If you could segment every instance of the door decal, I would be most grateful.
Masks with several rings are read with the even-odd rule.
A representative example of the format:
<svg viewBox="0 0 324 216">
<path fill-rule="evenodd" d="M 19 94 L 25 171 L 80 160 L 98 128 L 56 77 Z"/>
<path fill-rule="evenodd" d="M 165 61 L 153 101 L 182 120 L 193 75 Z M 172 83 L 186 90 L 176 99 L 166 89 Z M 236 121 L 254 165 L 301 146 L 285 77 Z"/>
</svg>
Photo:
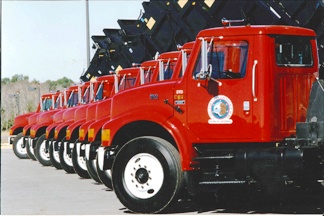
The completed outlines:
<svg viewBox="0 0 324 216">
<path fill-rule="evenodd" d="M 207 108 L 208 114 L 210 118 L 208 121 L 209 124 L 232 124 L 233 121 L 232 121 L 231 117 L 233 113 L 233 104 L 231 100 L 227 97 L 223 95 L 219 95 L 214 97 L 210 100 L 210 101 Z"/>
</svg>

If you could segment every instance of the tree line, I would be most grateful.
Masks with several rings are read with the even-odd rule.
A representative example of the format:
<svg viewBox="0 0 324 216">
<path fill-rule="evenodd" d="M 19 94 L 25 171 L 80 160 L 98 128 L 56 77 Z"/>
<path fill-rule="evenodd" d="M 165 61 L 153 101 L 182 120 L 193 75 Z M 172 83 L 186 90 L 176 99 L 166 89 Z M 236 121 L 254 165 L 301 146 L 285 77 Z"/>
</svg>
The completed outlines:
<svg viewBox="0 0 324 216">
<path fill-rule="evenodd" d="M 21 74 L 16 74 L 9 78 L 2 78 L 1 81 L 1 130 L 7 130 L 13 125 L 14 119 L 18 115 L 30 112 L 36 111 L 39 101 L 39 96 L 47 93 L 59 91 L 64 91 L 64 89 L 76 84 L 74 81 L 66 77 L 61 78 L 55 81 L 49 80 L 42 83 L 34 79 L 30 82 L 29 77 Z"/>
</svg>

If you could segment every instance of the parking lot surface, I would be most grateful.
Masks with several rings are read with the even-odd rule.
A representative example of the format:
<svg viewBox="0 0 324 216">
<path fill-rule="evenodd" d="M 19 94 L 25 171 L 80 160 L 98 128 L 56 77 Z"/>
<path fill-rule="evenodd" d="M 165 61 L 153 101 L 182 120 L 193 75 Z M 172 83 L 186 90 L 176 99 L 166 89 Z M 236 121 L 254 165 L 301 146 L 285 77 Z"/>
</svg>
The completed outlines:
<svg viewBox="0 0 324 216">
<path fill-rule="evenodd" d="M 116 197 L 114 192 L 90 179 L 82 179 L 76 174 L 68 174 L 62 170 L 57 170 L 53 167 L 45 167 L 36 161 L 28 159 L 23 160 L 16 157 L 9 145 L 1 145 L 1 215 L 113 215 L 128 214 L 132 213 L 122 205 Z M 285 195 L 283 200 L 274 204 L 266 198 L 254 193 L 244 194 L 244 191 L 235 191 L 230 195 L 218 203 L 214 202 L 213 197 L 201 197 L 197 202 L 187 198 L 181 199 L 170 210 L 165 213 L 170 214 L 215 214 L 219 215 L 226 214 L 262 214 L 266 213 L 275 214 L 314 214 L 323 215 L 324 211 L 324 192 L 316 194 L 309 194 L 303 191 L 299 188 L 291 188 Z"/>
</svg>

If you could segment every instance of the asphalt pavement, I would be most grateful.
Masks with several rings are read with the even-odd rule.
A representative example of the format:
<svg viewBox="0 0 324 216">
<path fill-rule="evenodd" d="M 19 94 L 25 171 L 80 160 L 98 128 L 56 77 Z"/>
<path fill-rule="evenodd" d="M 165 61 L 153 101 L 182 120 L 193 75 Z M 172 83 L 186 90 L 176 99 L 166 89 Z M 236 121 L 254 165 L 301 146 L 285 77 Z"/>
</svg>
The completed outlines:
<svg viewBox="0 0 324 216">
<path fill-rule="evenodd" d="M 53 167 L 44 167 L 39 162 L 28 159 L 20 159 L 15 156 L 10 145 L 5 145 L 1 144 L 1 215 L 108 215 L 133 214 L 121 204 L 117 198 L 114 192 L 90 179 L 82 179 L 76 174 L 68 174 L 63 170 L 58 170 Z M 203 196 L 199 199 L 194 201 L 189 198 L 180 199 L 166 214 L 215 214 L 219 215 L 246 214 L 304 214 L 314 214 L 323 215 L 324 211 L 324 192 L 315 194 L 308 194 L 298 188 L 292 188 L 284 194 L 284 199 L 278 198 L 282 201 L 274 203 L 261 196 L 257 193 L 253 193 L 241 190 L 232 190 L 232 194 L 228 193 L 222 201 L 216 202 L 212 196 Z"/>
<path fill-rule="evenodd" d="M 63 170 L 57 170 L 53 167 L 45 167 L 36 161 L 28 159 L 20 159 L 15 156 L 10 146 L 1 146 L 1 215 L 91 215 L 124 214 L 126 210 L 116 197 L 114 192 L 90 179 L 82 179 L 76 174 L 68 174 Z"/>
</svg>

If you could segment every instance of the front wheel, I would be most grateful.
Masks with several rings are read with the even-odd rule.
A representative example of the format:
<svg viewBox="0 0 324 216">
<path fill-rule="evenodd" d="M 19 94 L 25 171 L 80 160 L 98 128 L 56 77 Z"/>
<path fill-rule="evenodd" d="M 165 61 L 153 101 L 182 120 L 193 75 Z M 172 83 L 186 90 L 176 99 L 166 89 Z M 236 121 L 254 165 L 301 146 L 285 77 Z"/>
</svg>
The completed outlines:
<svg viewBox="0 0 324 216">
<path fill-rule="evenodd" d="M 50 160 L 53 166 L 57 169 L 62 169 L 62 167 L 60 163 L 59 153 L 58 149 L 56 152 L 55 147 L 56 142 L 59 142 L 52 139 L 48 142 L 50 143 L 49 146 L 49 152 Z M 61 143 L 57 143 L 58 146 Z"/>
<path fill-rule="evenodd" d="M 52 164 L 50 160 L 49 151 L 48 145 L 46 144 L 45 133 L 38 138 L 35 149 L 35 156 L 40 163 L 44 166 L 51 166 Z"/>
<path fill-rule="evenodd" d="M 116 156 L 112 169 L 112 181 L 114 190 L 118 198 L 124 206 L 132 211 L 140 213 L 156 213 L 165 209 L 178 195 L 183 186 L 184 181 L 181 166 L 179 154 L 175 147 L 165 140 L 155 137 L 141 137 L 132 140 L 125 144 L 120 150 Z"/>
<path fill-rule="evenodd" d="M 23 140 L 24 138 L 22 133 L 20 133 L 14 138 L 13 143 L 13 150 L 16 156 L 21 159 L 28 159 L 29 157 L 27 153 L 27 147 L 24 143 Z"/>
<path fill-rule="evenodd" d="M 32 145 L 34 141 L 34 139 L 30 138 L 28 138 L 27 141 L 26 147 L 27 153 L 30 159 L 31 159 L 35 161 L 36 161 L 35 153 L 34 149 Z"/>
<path fill-rule="evenodd" d="M 74 146 L 72 152 L 72 159 L 73 167 L 75 171 L 80 177 L 89 179 L 90 177 L 88 173 L 86 164 L 86 160 L 85 156 L 78 156 L 77 152 L 77 148 L 81 148 L 77 142 L 78 140 L 74 143 Z"/>
<path fill-rule="evenodd" d="M 60 163 L 63 169 L 68 173 L 75 173 L 75 169 L 74 171 L 73 166 L 71 155 L 72 154 L 68 153 L 67 149 L 69 145 L 69 142 L 66 141 L 66 138 L 63 138 L 61 142 L 61 144 L 59 149 L 59 153 Z"/>
<path fill-rule="evenodd" d="M 96 157 L 96 163 L 97 173 L 98 177 L 100 180 L 107 188 L 112 189 L 113 189 L 112 184 L 111 175 L 111 171 L 110 169 L 104 170 L 100 170 L 99 166 L 98 155 Z"/>
<path fill-rule="evenodd" d="M 87 170 L 89 175 L 92 179 L 98 183 L 102 183 L 98 176 L 97 171 L 96 159 L 90 159 L 88 160 L 87 158 L 86 162 Z"/>
</svg>

